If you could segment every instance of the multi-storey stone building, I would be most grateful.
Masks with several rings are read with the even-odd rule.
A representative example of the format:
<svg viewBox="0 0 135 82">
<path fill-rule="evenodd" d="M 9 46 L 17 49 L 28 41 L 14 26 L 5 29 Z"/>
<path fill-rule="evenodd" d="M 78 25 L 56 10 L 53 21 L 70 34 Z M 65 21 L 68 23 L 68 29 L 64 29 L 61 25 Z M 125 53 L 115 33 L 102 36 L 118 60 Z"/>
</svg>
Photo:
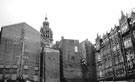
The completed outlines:
<svg viewBox="0 0 135 82">
<path fill-rule="evenodd" d="M 110 38 L 109 36 L 110 40 L 111 50 L 112 56 L 113 60 L 112 58 L 113 62 L 114 70 L 115 80 L 119 80 L 123 78 L 123 76 L 124 78 L 126 74 L 125 67 L 124 57 L 125 57 L 123 53 L 122 45 L 121 41 L 122 43 L 120 33 L 118 32 L 119 30 L 119 26 L 114 26 L 114 29 L 111 29 L 110 34 Z"/>
<path fill-rule="evenodd" d="M 110 33 L 108 33 L 101 38 L 100 36 L 97 36 L 96 43 L 96 62 L 97 76 L 99 81 L 107 80 L 107 81 L 111 80 L 116 81 L 121 80 L 125 80 L 134 79 L 135 71 L 135 46 L 134 48 L 135 42 L 135 37 L 134 39 L 135 31 L 135 14 L 132 10 L 131 15 L 124 15 L 123 11 L 122 13 L 121 11 L 121 18 L 119 20 L 119 26 L 114 26 L 114 29 L 111 29 Z"/>
<path fill-rule="evenodd" d="M 129 19 L 128 16 L 124 15 L 122 11 L 121 13 L 121 17 L 119 21 L 120 31 L 121 38 L 123 43 L 122 42 L 123 48 L 123 55 L 125 55 L 125 57 L 124 58 L 126 63 L 125 64 L 126 68 L 126 72 L 127 74 L 125 75 L 129 76 L 132 75 L 133 71 L 132 73 L 132 69 L 133 65 L 131 59 L 132 61 L 132 56 L 134 56 L 133 43 L 132 45 L 131 31 L 129 23 Z"/>
</svg>

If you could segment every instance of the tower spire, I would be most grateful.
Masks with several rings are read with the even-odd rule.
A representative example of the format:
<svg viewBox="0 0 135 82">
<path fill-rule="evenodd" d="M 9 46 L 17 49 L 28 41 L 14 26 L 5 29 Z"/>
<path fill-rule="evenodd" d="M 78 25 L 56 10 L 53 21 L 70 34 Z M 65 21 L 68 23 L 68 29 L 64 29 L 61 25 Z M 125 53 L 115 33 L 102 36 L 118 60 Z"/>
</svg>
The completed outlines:
<svg viewBox="0 0 135 82">
<path fill-rule="evenodd" d="M 43 23 L 43 26 L 40 31 L 41 33 L 41 38 L 43 39 L 42 44 L 43 46 L 41 47 L 51 47 L 52 45 L 53 37 L 53 33 L 51 29 L 49 28 L 49 24 L 47 16 L 47 15 L 46 13 L 45 20 Z"/>
<path fill-rule="evenodd" d="M 121 15 L 124 15 L 123 11 L 121 9 Z"/>
<path fill-rule="evenodd" d="M 49 19 L 47 17 L 47 12 L 46 15 L 45 20 Z"/>
</svg>

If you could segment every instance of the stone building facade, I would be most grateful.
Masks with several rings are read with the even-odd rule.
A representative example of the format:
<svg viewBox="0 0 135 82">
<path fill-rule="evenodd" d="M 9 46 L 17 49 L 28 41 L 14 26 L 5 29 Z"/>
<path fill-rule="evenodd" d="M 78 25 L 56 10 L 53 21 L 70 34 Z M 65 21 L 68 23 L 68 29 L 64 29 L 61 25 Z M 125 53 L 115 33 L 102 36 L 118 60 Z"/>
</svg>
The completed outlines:
<svg viewBox="0 0 135 82">
<path fill-rule="evenodd" d="M 119 20 L 119 26 L 114 26 L 114 28 L 110 30 L 110 32 L 102 36 L 104 37 L 97 36 L 96 43 L 96 65 L 98 81 L 118 81 L 135 79 L 134 77 L 135 73 L 135 40 L 134 36 L 135 32 L 135 12 L 133 11 L 132 10 L 130 14 L 124 14 L 122 10 L 121 12 L 121 16 Z"/>
</svg>

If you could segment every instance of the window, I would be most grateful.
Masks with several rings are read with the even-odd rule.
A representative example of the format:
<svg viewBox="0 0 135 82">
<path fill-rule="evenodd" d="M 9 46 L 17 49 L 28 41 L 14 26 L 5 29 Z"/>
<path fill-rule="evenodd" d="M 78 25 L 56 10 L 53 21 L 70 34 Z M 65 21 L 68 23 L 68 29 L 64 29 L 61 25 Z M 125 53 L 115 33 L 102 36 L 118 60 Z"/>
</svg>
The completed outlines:
<svg viewBox="0 0 135 82">
<path fill-rule="evenodd" d="M 123 23 L 121 26 L 121 32 L 124 33 L 128 30 L 128 26 L 127 23 Z"/>
<path fill-rule="evenodd" d="M 135 17 L 133 20 L 133 23 L 135 23 Z"/>
<path fill-rule="evenodd" d="M 116 46 L 114 46 L 113 49 L 113 51 L 116 51 Z"/>
<path fill-rule="evenodd" d="M 119 45 L 118 43 L 116 47 L 118 50 L 120 46 Z"/>
<path fill-rule="evenodd" d="M 129 54 L 125 55 L 127 56 L 127 61 L 130 61 L 130 55 Z"/>
<path fill-rule="evenodd" d="M 103 75 L 101 70 L 99 73 L 99 77 L 102 77 Z"/>
<path fill-rule="evenodd" d="M 132 42 L 130 37 L 128 41 L 129 47 L 132 47 Z"/>
<path fill-rule="evenodd" d="M 124 44 L 125 48 L 132 47 L 132 42 L 130 37 L 128 39 L 127 37 L 124 41 Z"/>
<path fill-rule="evenodd" d="M 131 55 L 131 59 L 134 59 L 135 58 L 134 53 L 132 50 Z"/>
<path fill-rule="evenodd" d="M 98 55 L 98 61 L 101 61 L 101 57 L 102 56 Z"/>
<path fill-rule="evenodd" d="M 122 55 L 119 55 L 119 62 L 123 62 L 124 60 Z"/>
<path fill-rule="evenodd" d="M 96 49 L 98 50 L 100 46 L 98 45 L 100 44 L 96 44 Z"/>
<path fill-rule="evenodd" d="M 134 40 L 135 38 L 135 29 L 133 32 Z"/>
<path fill-rule="evenodd" d="M 129 23 L 130 23 L 130 26 L 133 22 L 133 18 L 132 17 Z"/>
<path fill-rule="evenodd" d="M 75 48 L 75 52 L 78 52 L 78 47 L 77 46 L 73 47 Z"/>
<path fill-rule="evenodd" d="M 72 55 L 71 60 L 73 60 L 74 62 L 75 58 L 74 55 L 73 57 Z"/>
<path fill-rule="evenodd" d="M 109 61 L 106 61 L 105 69 L 106 68 L 110 67 L 109 66 Z"/>
<path fill-rule="evenodd" d="M 110 68 L 112 65 L 112 61 L 110 59 L 109 62 Z"/>
<path fill-rule="evenodd" d="M 47 31 L 46 29 L 46 33 L 49 33 L 48 29 Z"/>
<path fill-rule="evenodd" d="M 125 39 L 124 43 L 125 49 L 127 46 L 127 41 Z"/>
</svg>

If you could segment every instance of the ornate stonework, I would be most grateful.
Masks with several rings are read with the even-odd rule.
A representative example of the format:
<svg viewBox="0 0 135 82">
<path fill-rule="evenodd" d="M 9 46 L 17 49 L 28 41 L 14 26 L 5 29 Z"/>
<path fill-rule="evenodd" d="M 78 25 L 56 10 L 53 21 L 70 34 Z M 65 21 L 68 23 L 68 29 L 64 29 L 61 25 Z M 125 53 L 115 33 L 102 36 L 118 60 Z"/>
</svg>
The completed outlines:
<svg viewBox="0 0 135 82">
<path fill-rule="evenodd" d="M 51 29 L 49 28 L 49 24 L 48 19 L 49 18 L 45 17 L 45 22 L 44 20 L 43 25 L 40 30 L 41 34 L 42 43 L 41 44 L 43 48 L 43 46 L 47 47 L 51 47 L 53 39 L 53 33 Z"/>
</svg>

